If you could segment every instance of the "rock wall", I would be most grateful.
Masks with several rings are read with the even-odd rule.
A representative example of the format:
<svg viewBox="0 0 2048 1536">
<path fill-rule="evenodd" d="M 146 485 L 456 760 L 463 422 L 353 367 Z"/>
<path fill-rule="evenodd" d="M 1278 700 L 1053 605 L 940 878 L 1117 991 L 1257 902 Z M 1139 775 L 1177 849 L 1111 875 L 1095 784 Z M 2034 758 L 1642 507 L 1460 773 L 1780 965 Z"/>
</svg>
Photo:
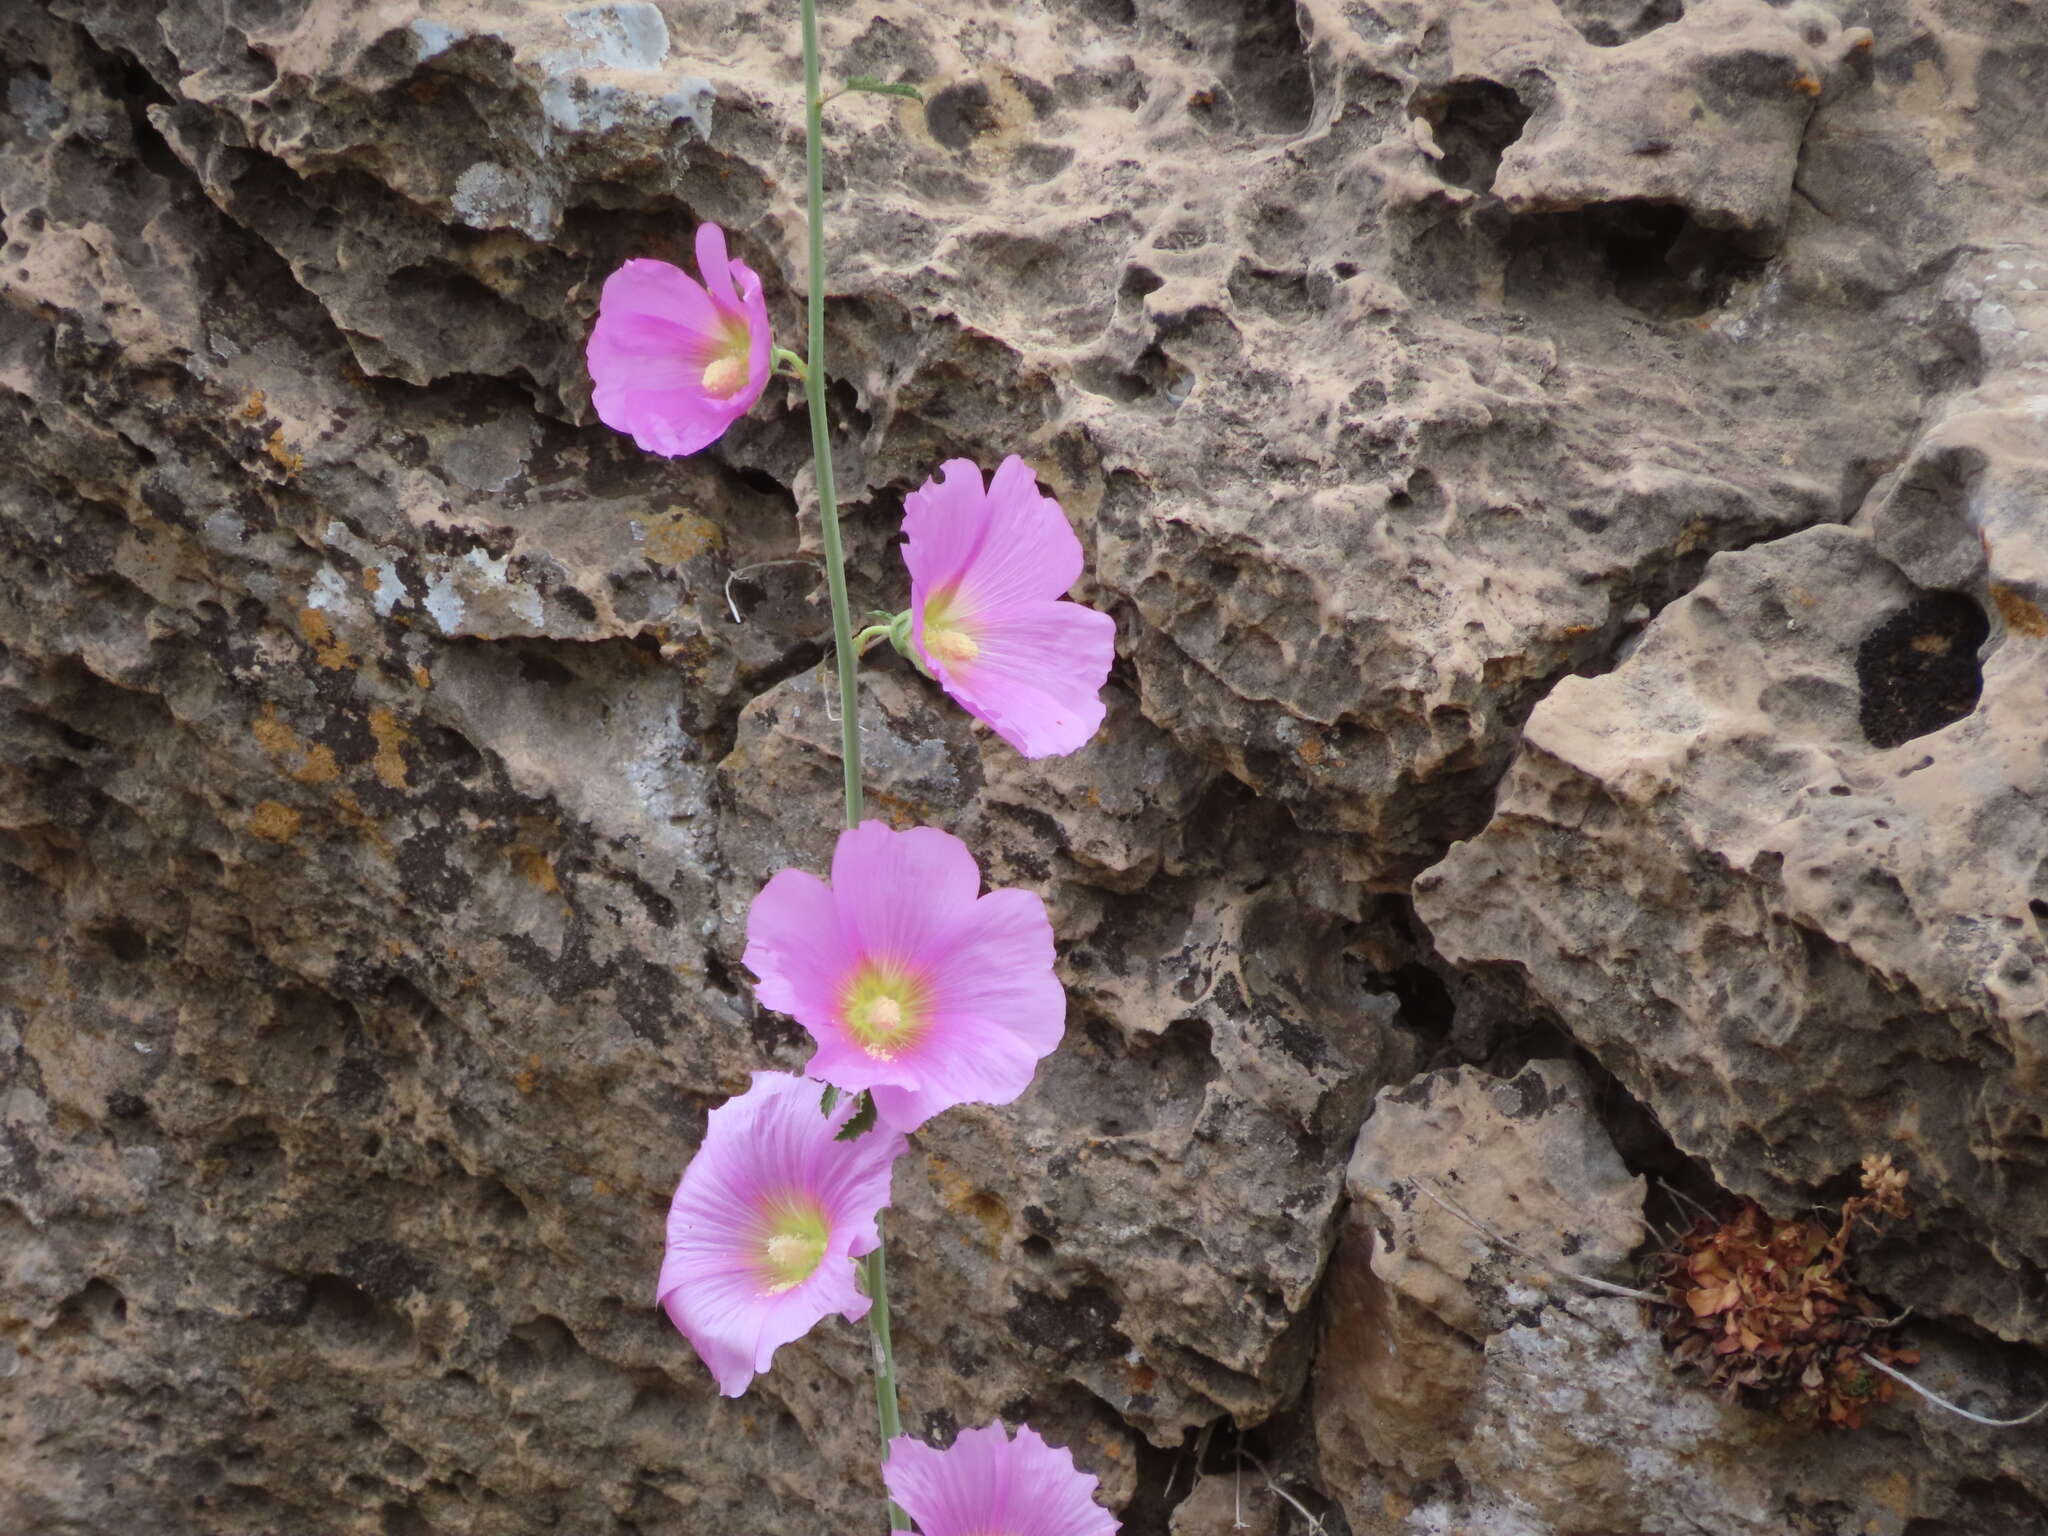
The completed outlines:
<svg viewBox="0 0 2048 1536">
<path fill-rule="evenodd" d="M 2048 205 L 2048 18 L 2019 0 L 1071 0 L 1024 6 L 826 3 L 832 68 L 921 84 L 924 103 L 849 97 L 830 109 L 831 401 L 857 608 L 900 603 L 899 502 L 943 457 L 1026 454 L 1075 519 L 1120 643 L 1105 734 L 1073 759 L 1024 763 L 891 659 L 867 667 L 863 718 L 876 802 L 967 836 L 994 879 L 1045 891 L 1071 1002 L 1067 1040 L 1017 1107 L 946 1115 L 898 1168 L 891 1232 L 908 1423 L 929 1436 L 1003 1415 L 1071 1445 L 1134 1532 L 1963 1535 L 2048 1530 L 2048 1449 L 1900 1401 L 1832 1435 L 1724 1403 L 1673 1377 L 1641 1308 L 1563 1277 L 1619 1280 L 1687 1198 L 1750 1195 L 1783 1214 L 1841 1197 L 1861 1156 L 1888 1151 L 1913 1177 L 1914 1216 L 1858 1253 L 1861 1277 L 1915 1317 L 1927 1385 L 1994 1415 L 2048 1391 Z M 779 386 L 711 455 L 656 461 L 593 422 L 581 355 L 602 277 L 629 254 L 685 260 L 696 221 L 721 221 L 794 336 L 801 265 L 801 78 L 792 6 L 733 0 L 23 0 L 0 18 L 0 1528 L 38 1533 L 841 1531 L 872 1527 L 879 1492 L 859 1333 L 824 1326 L 727 1403 L 650 1303 L 666 1197 L 712 1106 L 759 1066 L 801 1063 L 801 1032 L 755 1007 L 738 959 L 747 900 L 776 866 L 823 861 L 838 789 L 802 406 Z"/>
</svg>

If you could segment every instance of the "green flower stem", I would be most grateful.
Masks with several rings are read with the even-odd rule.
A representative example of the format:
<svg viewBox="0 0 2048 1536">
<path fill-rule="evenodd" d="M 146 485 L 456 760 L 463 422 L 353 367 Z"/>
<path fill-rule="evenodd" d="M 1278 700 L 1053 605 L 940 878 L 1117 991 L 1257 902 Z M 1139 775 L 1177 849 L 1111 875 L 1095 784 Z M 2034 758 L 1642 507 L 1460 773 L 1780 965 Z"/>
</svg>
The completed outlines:
<svg viewBox="0 0 2048 1536">
<path fill-rule="evenodd" d="M 856 666 L 837 507 L 825 395 L 823 181 L 822 105 L 815 0 L 801 0 L 806 99 L 809 252 L 807 361 L 803 379 L 811 424 L 814 460 L 839 683 L 846 826 L 858 826 L 863 808 Z"/>
<path fill-rule="evenodd" d="M 871 1300 L 870 1323 L 878 1417 L 886 1461 L 888 1445 L 903 1432 L 893 1352 L 885 1245 L 880 1245 L 862 1261 L 866 1290 Z M 888 1501 L 890 1531 L 909 1531 L 912 1523 L 907 1514 L 892 1500 Z M 877 1234 L 881 1236 L 881 1216 L 877 1216 Z"/>
<path fill-rule="evenodd" d="M 857 656 L 864 655 L 877 641 L 888 638 L 892 628 L 887 624 L 877 624 L 862 630 L 853 637 L 854 648 Z"/>
<path fill-rule="evenodd" d="M 775 370 L 782 372 L 802 382 L 808 382 L 808 369 L 804 359 L 796 353 L 780 347 L 774 347 L 772 354 L 772 362 Z"/>
<path fill-rule="evenodd" d="M 822 95 L 815 0 L 800 0 L 805 79 L 807 200 L 809 245 L 807 358 L 801 371 L 810 419 L 840 699 L 846 826 L 859 825 L 863 804 L 858 712 L 857 653 L 853 638 L 838 517 L 825 394 L 823 183 Z M 891 1441 L 901 1434 L 884 1248 L 879 1246 L 862 1261 L 868 1295 L 878 1416 L 884 1460 Z M 888 1502 L 889 1531 L 908 1530 L 912 1521 L 893 1501 Z"/>
</svg>

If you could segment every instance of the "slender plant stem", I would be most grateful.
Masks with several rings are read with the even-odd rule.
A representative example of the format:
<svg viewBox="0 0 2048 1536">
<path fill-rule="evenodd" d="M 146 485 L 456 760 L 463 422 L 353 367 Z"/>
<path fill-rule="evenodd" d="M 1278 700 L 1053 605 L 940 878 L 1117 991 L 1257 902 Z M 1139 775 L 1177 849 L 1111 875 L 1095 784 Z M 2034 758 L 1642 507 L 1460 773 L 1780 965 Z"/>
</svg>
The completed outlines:
<svg viewBox="0 0 2048 1536">
<path fill-rule="evenodd" d="M 837 507 L 825 393 L 823 183 L 822 94 L 815 0 L 800 0 L 806 95 L 806 156 L 809 251 L 807 356 L 801 370 L 812 431 L 814 465 L 831 608 L 841 718 L 845 824 L 851 829 L 860 823 L 863 805 L 857 678 L 858 652 L 854 644 Z M 890 1444 L 902 1431 L 893 1350 L 885 1248 L 880 1245 L 862 1261 L 868 1296 L 877 1410 L 884 1461 Z M 887 1505 L 890 1531 L 910 1529 L 910 1518 L 892 1499 Z"/>
<path fill-rule="evenodd" d="M 807 191 L 809 250 L 807 360 L 803 378 L 812 432 L 814 466 L 831 607 L 840 700 L 846 826 L 858 826 L 863 807 L 856 664 L 837 505 L 825 395 L 823 176 L 822 100 L 815 0 L 800 0 L 805 70 L 807 144 Z"/>
<path fill-rule="evenodd" d="M 878 1416 L 886 1461 L 888 1445 L 902 1433 L 891 1332 L 890 1305 L 887 1277 L 886 1247 L 880 1245 L 862 1261 L 871 1307 L 869 1315 Z M 906 1513 L 892 1500 L 888 1504 L 891 1531 L 909 1530 L 911 1523 Z M 882 1232 L 878 1215 L 878 1235 Z"/>
</svg>

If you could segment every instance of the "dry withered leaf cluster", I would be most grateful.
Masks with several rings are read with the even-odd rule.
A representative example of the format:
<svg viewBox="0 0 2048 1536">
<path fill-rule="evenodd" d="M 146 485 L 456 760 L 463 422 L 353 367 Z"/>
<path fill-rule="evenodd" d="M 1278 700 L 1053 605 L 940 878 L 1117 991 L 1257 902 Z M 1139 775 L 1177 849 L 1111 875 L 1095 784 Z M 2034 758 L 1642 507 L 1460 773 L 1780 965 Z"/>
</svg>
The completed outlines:
<svg viewBox="0 0 2048 1536">
<path fill-rule="evenodd" d="M 1748 1201 L 1725 1222 L 1704 1218 L 1659 1263 L 1659 1280 L 1672 1308 L 1663 1336 L 1678 1369 L 1698 1371 L 1730 1400 L 1776 1409 L 1789 1417 L 1848 1428 L 1859 1427 L 1865 1405 L 1890 1400 L 1894 1384 L 1858 1357 L 1865 1352 L 1894 1366 L 1917 1364 L 1917 1353 L 1889 1346 L 1883 1336 L 1897 1321 L 1842 1272 L 1850 1239 L 1859 1221 L 1877 1228 L 1883 1219 L 1906 1215 L 1907 1173 L 1892 1166 L 1889 1156 L 1864 1158 L 1862 1192 L 1845 1203 L 1835 1232 L 1806 1219 L 1778 1220 Z"/>
</svg>

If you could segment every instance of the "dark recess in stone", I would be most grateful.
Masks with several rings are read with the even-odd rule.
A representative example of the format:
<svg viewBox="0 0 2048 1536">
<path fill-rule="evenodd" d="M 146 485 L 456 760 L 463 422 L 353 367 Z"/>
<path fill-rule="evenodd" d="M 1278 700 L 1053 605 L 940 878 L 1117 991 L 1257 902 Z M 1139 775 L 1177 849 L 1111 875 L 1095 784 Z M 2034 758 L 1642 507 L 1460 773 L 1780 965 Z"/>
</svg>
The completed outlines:
<svg viewBox="0 0 2048 1536">
<path fill-rule="evenodd" d="M 1314 111 L 1313 85 L 1293 0 L 1238 0 L 1228 8 L 1242 17 L 1228 67 L 1231 92 L 1243 120 L 1256 129 L 1277 133 L 1295 134 L 1307 128 Z"/>
<path fill-rule="evenodd" d="M 1520 138 L 1532 113 L 1513 90 L 1488 79 L 1455 80 L 1441 89 L 1416 98 L 1415 111 L 1430 123 L 1436 144 L 1444 153 L 1436 163 L 1437 174 L 1453 185 L 1481 192 L 1491 189 L 1505 152 Z"/>
<path fill-rule="evenodd" d="M 1970 714 L 1979 700 L 1983 679 L 1977 652 L 1989 634 L 1988 618 L 1974 601 L 1956 592 L 1937 592 L 1919 599 L 1880 622 L 1860 644 L 1855 668 L 1861 693 L 1860 721 L 1865 738 L 1873 746 L 1886 749 L 1939 730 Z"/>
<path fill-rule="evenodd" d="M 1561 7 L 1570 22 L 1586 41 L 1598 47 L 1617 47 L 1683 18 L 1686 9 L 1680 0 L 1565 0 Z"/>
<path fill-rule="evenodd" d="M 1629 199 L 1596 204 L 1568 213 L 1520 215 L 1509 224 L 1507 290 L 1515 301 L 1539 304 L 1563 291 L 1590 289 L 1654 319 L 1679 319 L 1700 315 L 1725 304 L 1736 281 L 1761 269 L 1763 254 L 1756 239 L 1742 231 L 1709 229 L 1677 203 Z"/>
<path fill-rule="evenodd" d="M 925 106 L 926 125 L 935 140 L 947 148 L 963 153 L 969 149 L 975 139 L 1000 127 L 1000 121 L 986 86 L 976 80 L 945 88 L 932 96 Z"/>
</svg>

